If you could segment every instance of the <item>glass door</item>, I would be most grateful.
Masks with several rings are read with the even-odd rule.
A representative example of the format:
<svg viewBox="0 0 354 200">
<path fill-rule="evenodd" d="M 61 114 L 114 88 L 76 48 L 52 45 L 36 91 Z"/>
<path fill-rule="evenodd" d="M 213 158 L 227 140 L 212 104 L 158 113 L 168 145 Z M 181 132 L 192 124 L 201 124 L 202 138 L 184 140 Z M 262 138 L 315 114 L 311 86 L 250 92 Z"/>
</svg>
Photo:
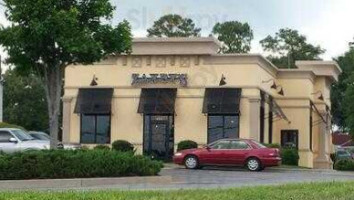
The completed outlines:
<svg viewBox="0 0 354 200">
<path fill-rule="evenodd" d="M 173 155 L 174 145 L 173 122 L 173 116 L 162 116 L 146 115 L 144 118 L 144 154 L 153 156 L 154 158 L 166 160 L 171 159 L 172 155 Z"/>
</svg>

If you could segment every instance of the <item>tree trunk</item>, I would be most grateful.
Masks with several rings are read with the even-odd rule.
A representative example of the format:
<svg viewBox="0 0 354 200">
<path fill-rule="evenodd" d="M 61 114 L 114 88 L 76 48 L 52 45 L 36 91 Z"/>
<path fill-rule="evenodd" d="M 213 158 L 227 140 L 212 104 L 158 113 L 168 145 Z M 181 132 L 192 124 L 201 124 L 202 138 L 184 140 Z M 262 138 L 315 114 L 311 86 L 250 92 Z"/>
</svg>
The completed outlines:
<svg viewBox="0 0 354 200">
<path fill-rule="evenodd" d="M 52 139 L 50 143 L 51 150 L 57 148 L 58 142 L 59 123 L 60 107 L 61 100 L 62 84 L 62 70 L 61 66 L 52 66 L 47 68 L 44 75 L 45 87 L 46 94 L 48 107 L 49 121 L 49 127 L 50 135 Z"/>
</svg>

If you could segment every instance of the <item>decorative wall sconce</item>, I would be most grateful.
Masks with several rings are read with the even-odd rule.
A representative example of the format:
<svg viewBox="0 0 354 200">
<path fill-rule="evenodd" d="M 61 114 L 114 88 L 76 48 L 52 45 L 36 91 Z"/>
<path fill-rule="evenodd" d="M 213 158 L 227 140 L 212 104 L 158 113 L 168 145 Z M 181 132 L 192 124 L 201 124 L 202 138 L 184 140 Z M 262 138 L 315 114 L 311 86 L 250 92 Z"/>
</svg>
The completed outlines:
<svg viewBox="0 0 354 200">
<path fill-rule="evenodd" d="M 98 85 L 97 80 L 98 82 L 98 78 L 94 75 L 92 80 L 90 84 L 90 86 L 97 86 Z"/>
<path fill-rule="evenodd" d="M 274 79 L 269 79 L 271 80 L 263 81 L 261 82 L 264 83 L 268 83 L 272 81 L 271 89 L 272 88 L 273 89 L 277 89 L 277 86 Z"/>
<path fill-rule="evenodd" d="M 323 95 L 321 91 L 318 91 L 310 94 L 312 95 L 321 94 L 316 98 L 319 100 L 324 101 L 324 99 Z"/>
<path fill-rule="evenodd" d="M 272 85 L 269 87 L 272 89 L 277 90 L 279 87 L 280 89 L 277 93 L 280 95 L 284 96 L 284 91 L 281 85 L 277 85 L 274 79 L 269 79 L 271 80 L 263 81 L 261 82 L 263 83 L 267 83 L 272 82 Z"/>
<path fill-rule="evenodd" d="M 221 80 L 220 81 L 219 86 L 222 86 L 227 84 L 226 81 L 226 77 L 222 74 Z"/>
<path fill-rule="evenodd" d="M 280 89 L 277 93 L 282 96 L 284 96 L 284 91 L 281 85 L 277 85 L 279 86 L 276 86 L 276 89 L 280 88 Z"/>
</svg>

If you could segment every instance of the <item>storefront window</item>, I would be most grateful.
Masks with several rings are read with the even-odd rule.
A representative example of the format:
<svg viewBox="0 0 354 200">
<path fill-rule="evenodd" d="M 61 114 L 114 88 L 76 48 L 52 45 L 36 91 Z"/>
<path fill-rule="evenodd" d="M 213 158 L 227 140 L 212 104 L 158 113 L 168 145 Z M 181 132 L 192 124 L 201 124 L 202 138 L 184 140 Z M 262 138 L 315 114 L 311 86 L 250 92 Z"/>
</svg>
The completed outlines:
<svg viewBox="0 0 354 200">
<path fill-rule="evenodd" d="M 238 138 L 239 136 L 239 116 L 235 115 L 228 116 L 218 115 L 209 115 L 208 118 L 208 143 L 209 143 L 225 138 Z"/>
<path fill-rule="evenodd" d="M 105 144 L 110 143 L 110 115 L 86 115 L 82 114 L 81 117 L 81 143 L 96 144 Z"/>
<path fill-rule="evenodd" d="M 298 148 L 298 130 L 282 130 L 281 133 L 281 145 L 282 147 L 291 148 Z"/>
</svg>

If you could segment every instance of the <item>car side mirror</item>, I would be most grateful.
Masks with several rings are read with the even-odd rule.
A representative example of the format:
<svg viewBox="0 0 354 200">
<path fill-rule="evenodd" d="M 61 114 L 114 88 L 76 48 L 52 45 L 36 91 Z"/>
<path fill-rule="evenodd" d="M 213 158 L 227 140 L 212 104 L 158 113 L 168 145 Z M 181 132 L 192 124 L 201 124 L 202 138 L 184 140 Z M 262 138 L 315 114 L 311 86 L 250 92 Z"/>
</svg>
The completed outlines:
<svg viewBox="0 0 354 200">
<path fill-rule="evenodd" d="M 209 151 L 211 149 L 210 146 L 206 145 L 205 144 L 204 148 Z"/>
<path fill-rule="evenodd" d="M 16 143 L 19 141 L 17 139 L 12 137 L 12 138 L 9 139 L 9 142 Z"/>
</svg>

